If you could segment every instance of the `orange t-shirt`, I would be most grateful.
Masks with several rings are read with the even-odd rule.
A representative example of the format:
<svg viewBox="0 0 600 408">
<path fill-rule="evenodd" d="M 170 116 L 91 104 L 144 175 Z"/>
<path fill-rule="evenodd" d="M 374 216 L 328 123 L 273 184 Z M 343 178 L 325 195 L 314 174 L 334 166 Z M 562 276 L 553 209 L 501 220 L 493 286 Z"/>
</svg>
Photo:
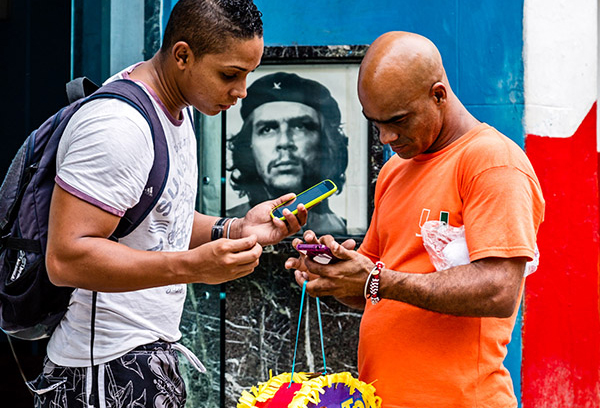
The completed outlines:
<svg viewBox="0 0 600 408">
<path fill-rule="evenodd" d="M 431 273 L 435 270 L 423 245 L 419 227 L 429 220 L 446 220 L 452 226 L 464 226 L 471 261 L 487 257 L 522 257 L 533 258 L 537 231 L 544 215 L 544 202 L 538 180 L 528 159 L 520 147 L 490 126 L 482 123 L 441 151 L 404 160 L 395 155 L 385 165 L 379 174 L 375 195 L 375 209 L 369 230 L 359 251 L 373 260 L 381 260 L 389 269 L 412 273 Z M 358 358 L 360 380 L 374 384 L 385 408 L 517 407 L 510 374 L 503 364 L 517 312 L 511 318 L 465 318 L 428 311 L 399 301 L 383 299 L 376 306 L 368 302 L 361 322 Z"/>
</svg>

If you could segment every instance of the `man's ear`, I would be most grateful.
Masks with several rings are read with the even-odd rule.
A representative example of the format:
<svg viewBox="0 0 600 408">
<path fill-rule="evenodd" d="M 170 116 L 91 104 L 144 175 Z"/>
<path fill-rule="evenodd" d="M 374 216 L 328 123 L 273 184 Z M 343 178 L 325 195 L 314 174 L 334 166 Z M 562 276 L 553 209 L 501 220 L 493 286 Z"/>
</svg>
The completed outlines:
<svg viewBox="0 0 600 408">
<path fill-rule="evenodd" d="M 193 59 L 193 53 L 187 42 L 183 41 L 179 41 L 173 45 L 172 50 L 172 54 L 179 69 L 182 70 L 186 69 L 186 67 L 192 63 Z"/>
<path fill-rule="evenodd" d="M 447 98 L 447 91 L 445 85 L 441 82 L 437 82 L 432 85 L 431 90 L 431 94 L 435 99 L 437 104 L 445 103 L 445 102 Z"/>
</svg>

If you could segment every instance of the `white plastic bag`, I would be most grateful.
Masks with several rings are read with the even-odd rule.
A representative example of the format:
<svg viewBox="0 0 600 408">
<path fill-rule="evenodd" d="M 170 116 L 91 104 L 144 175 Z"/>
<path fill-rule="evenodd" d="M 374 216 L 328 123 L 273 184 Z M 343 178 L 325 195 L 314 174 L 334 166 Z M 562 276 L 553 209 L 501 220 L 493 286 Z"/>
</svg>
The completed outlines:
<svg viewBox="0 0 600 408">
<path fill-rule="evenodd" d="M 458 227 L 454 227 L 441 221 L 426 221 L 421 228 L 421 232 L 423 240 L 423 244 L 436 271 L 445 270 L 460 265 L 467 264 L 470 262 L 468 249 L 465 237 L 465 231 L 464 226 Z M 525 277 L 536 271 L 539 261 L 539 252 L 536 244 L 534 259 L 526 264 Z"/>
</svg>

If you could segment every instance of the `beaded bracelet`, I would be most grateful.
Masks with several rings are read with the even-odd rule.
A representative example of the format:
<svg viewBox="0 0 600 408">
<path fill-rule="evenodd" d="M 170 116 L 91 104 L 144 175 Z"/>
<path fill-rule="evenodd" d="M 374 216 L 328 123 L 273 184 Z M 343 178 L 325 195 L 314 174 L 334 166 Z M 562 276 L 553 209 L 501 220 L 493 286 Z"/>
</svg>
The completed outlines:
<svg viewBox="0 0 600 408">
<path fill-rule="evenodd" d="M 383 262 L 378 261 L 373 268 L 367 278 L 364 289 L 364 295 L 365 299 L 370 299 L 372 304 L 375 305 L 380 301 L 379 292 L 380 275 L 381 271 L 385 266 Z"/>
</svg>

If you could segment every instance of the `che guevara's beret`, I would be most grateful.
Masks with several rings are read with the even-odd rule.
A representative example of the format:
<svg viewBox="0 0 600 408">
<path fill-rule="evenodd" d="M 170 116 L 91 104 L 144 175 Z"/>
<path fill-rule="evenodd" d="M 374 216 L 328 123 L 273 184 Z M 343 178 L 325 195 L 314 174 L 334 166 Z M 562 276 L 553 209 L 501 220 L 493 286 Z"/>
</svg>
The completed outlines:
<svg viewBox="0 0 600 408">
<path fill-rule="evenodd" d="M 247 94 L 246 98 L 242 99 L 240 113 L 244 121 L 258 106 L 269 102 L 286 101 L 301 103 L 311 107 L 322 114 L 329 124 L 340 125 L 341 116 L 339 108 L 337 103 L 327 88 L 319 82 L 305 78 L 293 73 L 277 72 L 262 77 L 253 82 L 247 90 Z"/>
</svg>

